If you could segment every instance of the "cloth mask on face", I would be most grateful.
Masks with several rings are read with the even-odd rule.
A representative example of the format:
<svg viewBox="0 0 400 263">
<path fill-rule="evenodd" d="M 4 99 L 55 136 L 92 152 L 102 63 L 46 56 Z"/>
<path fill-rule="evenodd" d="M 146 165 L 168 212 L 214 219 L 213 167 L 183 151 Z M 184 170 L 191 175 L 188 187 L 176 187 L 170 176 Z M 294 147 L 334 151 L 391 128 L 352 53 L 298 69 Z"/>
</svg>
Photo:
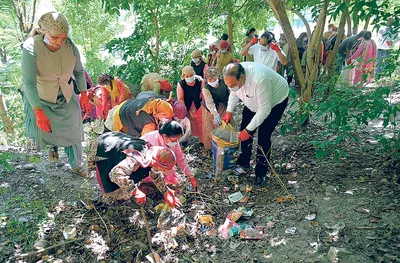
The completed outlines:
<svg viewBox="0 0 400 263">
<path fill-rule="evenodd" d="M 200 58 L 192 58 L 192 60 L 195 64 L 199 62 L 200 60 Z"/>
<path fill-rule="evenodd" d="M 237 86 L 233 87 L 235 88 L 230 88 L 230 91 L 235 92 L 239 90 L 239 87 Z"/>
<path fill-rule="evenodd" d="M 221 50 L 221 54 L 222 52 L 223 54 L 227 52 L 227 50 Z"/>
<path fill-rule="evenodd" d="M 165 144 L 169 147 L 174 147 L 179 143 L 177 142 L 169 142 Z"/>
<path fill-rule="evenodd" d="M 260 45 L 260 50 L 263 51 L 267 51 L 269 49 L 268 46 L 266 46 Z"/>
<path fill-rule="evenodd" d="M 207 82 L 210 86 L 215 88 L 218 84 L 219 83 L 219 79 L 215 79 L 217 80 L 213 82 Z"/>
<path fill-rule="evenodd" d="M 213 55 L 217 52 L 214 50 L 210 52 L 212 55 Z"/>
<path fill-rule="evenodd" d="M 193 83 L 195 80 L 195 76 L 193 76 L 189 78 L 185 78 L 185 81 L 188 83 Z"/>
</svg>

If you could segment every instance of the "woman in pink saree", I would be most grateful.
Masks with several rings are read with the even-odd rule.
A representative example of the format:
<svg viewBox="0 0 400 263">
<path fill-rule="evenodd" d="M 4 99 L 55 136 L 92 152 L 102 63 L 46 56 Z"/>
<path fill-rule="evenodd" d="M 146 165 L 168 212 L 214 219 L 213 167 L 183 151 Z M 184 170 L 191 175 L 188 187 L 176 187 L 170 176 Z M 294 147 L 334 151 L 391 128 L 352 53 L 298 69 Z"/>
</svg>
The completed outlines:
<svg viewBox="0 0 400 263">
<path fill-rule="evenodd" d="M 367 74 L 366 81 L 367 85 L 371 81 L 374 75 L 375 63 L 376 65 L 377 50 L 376 43 L 371 38 L 371 31 L 366 31 L 363 36 L 364 40 L 359 46 L 355 52 L 350 58 L 351 61 L 356 60 L 355 67 L 355 76 L 352 84 L 358 84 L 362 85 L 364 83 L 364 79 L 361 77 L 365 74 Z"/>
</svg>

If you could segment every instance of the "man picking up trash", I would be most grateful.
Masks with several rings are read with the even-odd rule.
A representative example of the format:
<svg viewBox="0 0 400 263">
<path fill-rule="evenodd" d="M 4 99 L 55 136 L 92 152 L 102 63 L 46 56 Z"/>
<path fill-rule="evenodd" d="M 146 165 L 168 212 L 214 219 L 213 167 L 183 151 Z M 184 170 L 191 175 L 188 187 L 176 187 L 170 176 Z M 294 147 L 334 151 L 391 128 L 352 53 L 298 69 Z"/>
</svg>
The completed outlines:
<svg viewBox="0 0 400 263">
<path fill-rule="evenodd" d="M 239 100 L 243 102 L 245 106 L 243 110 L 239 138 L 241 142 L 241 153 L 238 159 L 235 171 L 240 174 L 246 174 L 250 167 L 250 161 L 252 149 L 253 135 L 259 128 L 258 139 L 257 159 L 255 170 L 256 179 L 254 184 L 259 187 L 265 186 L 269 167 L 268 163 L 270 158 L 271 140 L 271 135 L 282 116 L 288 103 L 288 96 L 289 88 L 285 79 L 273 70 L 265 65 L 252 62 L 244 62 L 242 63 L 232 63 L 227 65 L 223 71 L 224 81 L 231 91 L 228 102 L 227 112 L 223 118 L 224 121 L 229 122 L 232 117 L 232 113 Z M 265 157 L 267 155 L 268 162 Z"/>
</svg>

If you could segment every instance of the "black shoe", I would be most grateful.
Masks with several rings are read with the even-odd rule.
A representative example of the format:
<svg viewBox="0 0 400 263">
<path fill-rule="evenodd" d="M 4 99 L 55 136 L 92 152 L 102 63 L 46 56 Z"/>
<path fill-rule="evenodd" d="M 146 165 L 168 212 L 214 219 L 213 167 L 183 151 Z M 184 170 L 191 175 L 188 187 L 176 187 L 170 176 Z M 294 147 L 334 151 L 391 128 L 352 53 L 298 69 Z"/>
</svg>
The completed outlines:
<svg viewBox="0 0 400 263">
<path fill-rule="evenodd" d="M 267 182 L 267 177 L 265 176 L 261 177 L 257 177 L 256 176 L 254 185 L 259 188 L 261 188 L 265 186 Z"/>
</svg>

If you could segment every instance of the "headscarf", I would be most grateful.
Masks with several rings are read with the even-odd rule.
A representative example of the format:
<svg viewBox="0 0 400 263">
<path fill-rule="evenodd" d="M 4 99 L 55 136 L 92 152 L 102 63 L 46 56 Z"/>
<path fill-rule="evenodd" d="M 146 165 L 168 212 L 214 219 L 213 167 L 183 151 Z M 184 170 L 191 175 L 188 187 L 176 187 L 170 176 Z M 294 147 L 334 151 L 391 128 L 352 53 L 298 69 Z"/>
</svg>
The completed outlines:
<svg viewBox="0 0 400 263">
<path fill-rule="evenodd" d="M 227 41 L 223 40 L 220 42 L 220 48 L 223 49 L 228 49 L 230 45 L 229 44 Z"/>
<path fill-rule="evenodd" d="M 65 16 L 58 12 L 53 11 L 43 14 L 38 22 L 38 27 L 37 31 L 42 34 L 46 33 L 51 35 L 64 34 L 68 35 L 69 31 L 69 24 Z"/>
<path fill-rule="evenodd" d="M 194 58 L 201 57 L 202 56 L 200 50 L 196 49 L 194 50 L 193 50 L 191 55 L 193 59 Z"/>
<path fill-rule="evenodd" d="M 209 47 L 210 51 L 217 50 L 217 48 L 215 44 L 213 43 L 209 45 Z"/>
<path fill-rule="evenodd" d="M 172 85 L 167 81 L 169 80 L 158 80 L 158 81 L 160 84 L 160 90 L 165 91 L 171 91 L 172 89 Z"/>
<path fill-rule="evenodd" d="M 167 147 L 159 146 L 152 146 L 154 147 L 150 147 L 146 154 L 146 159 L 151 161 L 152 166 L 156 168 L 160 168 L 166 170 L 170 170 L 175 166 L 176 162 L 176 158 L 174 152 Z"/>
<path fill-rule="evenodd" d="M 172 108 L 173 106 L 174 117 L 178 118 L 179 119 L 183 119 L 185 118 L 187 114 L 187 110 L 185 105 L 180 101 L 179 100 L 175 100 L 173 103 Z"/>
<path fill-rule="evenodd" d="M 182 68 L 182 79 L 184 79 L 186 74 L 195 74 L 195 72 L 192 66 L 184 66 L 186 67 Z"/>
</svg>

